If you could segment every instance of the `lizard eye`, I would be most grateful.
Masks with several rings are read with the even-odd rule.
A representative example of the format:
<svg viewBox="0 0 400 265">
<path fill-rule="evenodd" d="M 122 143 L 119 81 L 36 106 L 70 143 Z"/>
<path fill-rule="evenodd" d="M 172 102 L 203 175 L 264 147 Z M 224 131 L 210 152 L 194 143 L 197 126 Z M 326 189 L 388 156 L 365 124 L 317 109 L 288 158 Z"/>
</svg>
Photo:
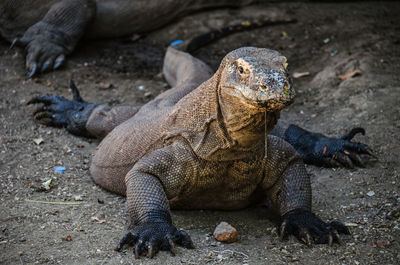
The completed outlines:
<svg viewBox="0 0 400 265">
<path fill-rule="evenodd" d="M 239 66 L 238 70 L 240 74 L 243 74 L 244 72 L 244 70 L 242 66 Z"/>
</svg>

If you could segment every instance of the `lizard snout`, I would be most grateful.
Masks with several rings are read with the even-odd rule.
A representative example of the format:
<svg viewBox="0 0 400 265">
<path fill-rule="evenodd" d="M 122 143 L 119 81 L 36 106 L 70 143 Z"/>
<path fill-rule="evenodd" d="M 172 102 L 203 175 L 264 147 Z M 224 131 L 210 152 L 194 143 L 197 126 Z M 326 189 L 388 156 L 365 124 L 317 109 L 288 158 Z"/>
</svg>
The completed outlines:
<svg viewBox="0 0 400 265">
<path fill-rule="evenodd" d="M 277 75 L 275 71 L 273 76 L 267 79 L 260 82 L 255 86 L 258 91 L 258 100 L 260 104 L 266 107 L 267 111 L 275 111 L 280 110 L 286 106 L 292 103 L 295 95 L 295 93 L 288 79 L 282 74 Z"/>
</svg>

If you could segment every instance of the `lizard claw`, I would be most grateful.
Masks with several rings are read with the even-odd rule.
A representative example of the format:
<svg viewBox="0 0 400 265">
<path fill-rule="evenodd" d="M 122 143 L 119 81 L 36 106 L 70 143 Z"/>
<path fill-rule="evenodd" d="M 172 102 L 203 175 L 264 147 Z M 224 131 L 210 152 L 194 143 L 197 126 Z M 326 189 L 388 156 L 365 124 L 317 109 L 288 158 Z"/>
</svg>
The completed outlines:
<svg viewBox="0 0 400 265">
<path fill-rule="evenodd" d="M 365 129 L 360 127 L 356 127 L 350 130 L 350 131 L 339 138 L 340 139 L 350 141 L 356 134 L 361 133 L 363 135 L 365 135 Z"/>
<path fill-rule="evenodd" d="M 66 55 L 62 54 L 60 55 L 56 58 L 53 66 L 53 70 L 54 70 L 60 67 L 65 60 L 65 56 Z"/>
<path fill-rule="evenodd" d="M 9 50 L 13 49 L 15 46 L 16 45 L 22 44 L 19 38 L 15 38 L 15 40 L 14 38 L 9 48 Z"/>
<path fill-rule="evenodd" d="M 30 79 L 31 77 L 32 79 L 33 75 L 34 77 L 37 72 L 38 67 L 36 62 L 35 61 L 32 65 L 33 66 L 28 68 L 31 70 L 27 73 L 27 75 Z"/>
<path fill-rule="evenodd" d="M 120 252 L 124 247 L 124 246 L 128 245 L 133 244 L 137 241 L 137 237 L 135 236 L 130 232 L 127 232 L 120 241 L 118 245 L 114 250 Z"/>
<path fill-rule="evenodd" d="M 71 90 L 72 88 L 73 96 L 73 101 L 81 102 L 85 102 L 84 101 L 80 95 L 80 93 L 78 89 L 72 79 L 71 79 L 69 83 Z"/>
<path fill-rule="evenodd" d="M 80 95 L 78 90 L 71 79 L 70 84 L 73 91 L 73 100 L 69 100 L 63 97 L 48 94 L 37 96 L 29 100 L 26 104 L 38 104 L 42 103 L 43 105 L 39 107 L 33 112 L 34 118 L 42 124 L 57 127 L 64 127 L 72 134 L 83 136 L 90 136 L 86 130 L 85 124 L 94 108 L 99 105 L 84 101 Z"/>
<path fill-rule="evenodd" d="M 172 238 L 172 235 L 170 234 L 169 233 L 166 237 L 167 241 L 168 239 L 169 248 L 170 251 L 173 257 L 174 256 L 176 255 L 176 251 L 175 244 Z"/>
<path fill-rule="evenodd" d="M 280 228 L 280 236 L 282 239 L 286 236 L 291 234 L 295 236 L 299 241 L 305 244 L 310 246 L 314 243 L 319 244 L 327 244 L 331 246 L 334 242 L 340 243 L 340 239 L 339 234 L 350 234 L 348 228 L 338 221 L 334 221 L 326 223 L 321 220 L 314 214 L 309 211 L 301 209 L 297 209 L 288 213 L 283 216 L 283 221 Z"/>
<path fill-rule="evenodd" d="M 153 258 L 158 250 L 155 243 L 153 241 L 148 247 L 148 258 L 151 258 L 149 259 Z"/>
<path fill-rule="evenodd" d="M 47 71 L 49 69 L 50 65 L 52 65 L 54 61 L 54 57 L 52 56 L 44 62 L 40 71 L 42 72 L 42 73 Z"/>
<path fill-rule="evenodd" d="M 20 44 L 25 47 L 27 53 L 26 60 L 27 76 L 31 78 L 38 74 L 43 73 L 50 70 L 59 68 L 65 60 L 65 54 L 70 53 L 67 36 L 60 31 L 54 30 L 50 30 L 51 28 L 46 22 L 40 21 L 32 26 L 24 33 L 23 37 L 14 39 L 11 45 L 10 49 L 17 44 Z"/>
<path fill-rule="evenodd" d="M 139 259 L 142 255 L 146 255 L 149 258 L 153 258 L 159 250 L 169 250 L 173 256 L 177 254 L 176 247 L 177 244 L 187 248 L 194 248 L 193 243 L 189 235 L 185 232 L 177 229 L 171 224 L 167 222 L 157 223 L 147 222 L 134 227 L 133 233 L 129 232 L 121 239 L 118 245 L 115 249 L 116 251 L 120 251 L 129 245 L 134 245 L 134 254 L 136 259 Z"/>
</svg>

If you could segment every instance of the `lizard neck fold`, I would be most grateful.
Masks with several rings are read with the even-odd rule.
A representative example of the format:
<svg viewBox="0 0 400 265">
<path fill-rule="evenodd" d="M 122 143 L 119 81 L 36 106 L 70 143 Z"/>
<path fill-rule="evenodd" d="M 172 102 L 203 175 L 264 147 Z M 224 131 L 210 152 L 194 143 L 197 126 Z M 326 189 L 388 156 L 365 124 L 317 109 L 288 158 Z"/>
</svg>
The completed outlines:
<svg viewBox="0 0 400 265">
<path fill-rule="evenodd" d="M 225 92 L 225 89 L 219 89 L 218 97 L 221 113 L 223 125 L 228 133 L 229 137 L 235 142 L 236 142 L 238 147 L 243 148 L 252 148 L 255 146 L 263 145 L 267 134 L 274 126 L 279 118 L 279 111 L 275 112 L 265 112 L 265 108 L 254 103 L 245 101 Z"/>
</svg>

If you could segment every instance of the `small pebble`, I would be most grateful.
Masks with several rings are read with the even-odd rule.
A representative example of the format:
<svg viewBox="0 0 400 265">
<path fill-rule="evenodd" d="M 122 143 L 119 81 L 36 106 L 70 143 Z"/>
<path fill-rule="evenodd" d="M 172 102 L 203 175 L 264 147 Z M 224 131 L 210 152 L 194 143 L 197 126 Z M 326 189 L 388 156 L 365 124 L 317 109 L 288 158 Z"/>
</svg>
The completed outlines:
<svg viewBox="0 0 400 265">
<path fill-rule="evenodd" d="M 83 199 L 81 195 L 76 195 L 75 197 L 74 195 L 74 200 L 77 201 L 82 201 Z"/>
<path fill-rule="evenodd" d="M 101 82 L 98 84 L 98 87 L 101 89 L 108 89 L 112 87 L 112 84 L 111 83 Z"/>
<path fill-rule="evenodd" d="M 370 191 L 366 193 L 369 197 L 371 197 L 375 195 L 375 192 L 374 191 Z"/>
<path fill-rule="evenodd" d="M 215 229 L 213 234 L 216 239 L 217 240 L 221 242 L 230 243 L 236 242 L 237 240 L 237 230 L 229 224 L 225 222 L 221 222 Z"/>
<path fill-rule="evenodd" d="M 43 143 L 44 142 L 43 138 L 40 137 L 40 138 L 33 139 L 34 143 L 37 145 L 39 145 Z"/>
</svg>

